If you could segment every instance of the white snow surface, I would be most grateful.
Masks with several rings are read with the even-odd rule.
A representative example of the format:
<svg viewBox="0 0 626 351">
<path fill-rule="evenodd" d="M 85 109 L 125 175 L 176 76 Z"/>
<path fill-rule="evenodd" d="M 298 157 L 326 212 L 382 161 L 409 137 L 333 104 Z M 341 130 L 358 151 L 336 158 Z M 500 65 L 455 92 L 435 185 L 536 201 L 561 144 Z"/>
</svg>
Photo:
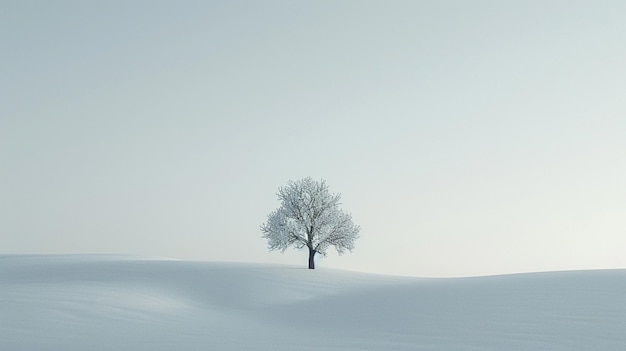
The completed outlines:
<svg viewBox="0 0 626 351">
<path fill-rule="evenodd" d="M 387 276 L 323 269 L 310 270 L 299 266 L 199 262 L 119 256 L 87 255 L 2 255 L 0 259 L 0 350 L 352 350 L 626 350 L 626 270 L 607 270 L 539 273 L 469 278 L 425 279 Z"/>
</svg>

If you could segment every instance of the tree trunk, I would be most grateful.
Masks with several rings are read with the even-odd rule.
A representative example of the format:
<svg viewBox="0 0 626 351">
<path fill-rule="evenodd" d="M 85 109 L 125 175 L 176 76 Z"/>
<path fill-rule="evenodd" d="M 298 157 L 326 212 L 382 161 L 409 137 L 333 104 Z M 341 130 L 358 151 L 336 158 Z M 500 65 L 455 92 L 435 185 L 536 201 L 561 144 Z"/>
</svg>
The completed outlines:
<svg viewBox="0 0 626 351">
<path fill-rule="evenodd" d="M 309 248 L 309 255 L 308 268 L 311 269 L 315 269 L 314 257 L 316 253 L 316 250 Z"/>
</svg>

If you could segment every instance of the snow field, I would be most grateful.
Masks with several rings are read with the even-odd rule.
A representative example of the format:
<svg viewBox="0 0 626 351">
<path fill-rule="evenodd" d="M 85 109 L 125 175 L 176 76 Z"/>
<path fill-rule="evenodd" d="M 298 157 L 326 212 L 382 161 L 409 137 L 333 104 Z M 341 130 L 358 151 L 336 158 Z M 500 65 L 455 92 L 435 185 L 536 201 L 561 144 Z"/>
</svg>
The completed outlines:
<svg viewBox="0 0 626 351">
<path fill-rule="evenodd" d="M 321 269 L 312 271 L 300 266 L 197 262 L 100 255 L 18 256 L 0 256 L 0 350 L 364 350 L 625 350 L 626 343 L 626 270 L 537 273 L 474 278 L 426 279 L 386 276 Z"/>
</svg>

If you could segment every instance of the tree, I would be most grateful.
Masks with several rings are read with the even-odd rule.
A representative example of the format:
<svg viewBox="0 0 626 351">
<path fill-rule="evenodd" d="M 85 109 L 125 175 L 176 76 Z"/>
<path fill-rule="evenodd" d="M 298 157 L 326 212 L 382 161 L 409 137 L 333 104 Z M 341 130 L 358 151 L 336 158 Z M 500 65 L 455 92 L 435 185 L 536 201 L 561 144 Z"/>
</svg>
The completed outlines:
<svg viewBox="0 0 626 351">
<path fill-rule="evenodd" d="M 326 256 L 328 247 L 334 246 L 339 254 L 353 250 L 355 241 L 359 236 L 360 227 L 353 224 L 351 216 L 339 209 L 340 194 L 331 194 L 324 180 L 317 181 L 309 177 L 300 180 L 288 182 L 287 186 L 279 188 L 277 195 L 281 203 L 280 207 L 268 215 L 267 223 L 262 224 L 260 228 L 264 238 L 268 239 L 268 249 L 273 250 L 279 250 L 283 252 L 290 246 L 300 249 L 307 247 L 309 251 L 308 269 L 315 269 L 314 258 L 317 253 Z"/>
</svg>

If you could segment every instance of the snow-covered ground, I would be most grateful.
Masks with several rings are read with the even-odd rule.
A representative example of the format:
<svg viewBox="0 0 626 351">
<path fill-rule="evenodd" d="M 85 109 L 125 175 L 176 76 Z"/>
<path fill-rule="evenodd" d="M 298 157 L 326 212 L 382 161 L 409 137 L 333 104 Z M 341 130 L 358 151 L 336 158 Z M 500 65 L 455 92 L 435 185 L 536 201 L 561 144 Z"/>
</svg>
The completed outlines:
<svg viewBox="0 0 626 351">
<path fill-rule="evenodd" d="M 626 270 L 539 273 L 473 278 L 431 279 L 393 277 L 323 269 L 311 270 L 297 266 L 195 262 L 118 256 L 0 256 L 0 350 L 314 350 L 626 350 Z"/>
</svg>

